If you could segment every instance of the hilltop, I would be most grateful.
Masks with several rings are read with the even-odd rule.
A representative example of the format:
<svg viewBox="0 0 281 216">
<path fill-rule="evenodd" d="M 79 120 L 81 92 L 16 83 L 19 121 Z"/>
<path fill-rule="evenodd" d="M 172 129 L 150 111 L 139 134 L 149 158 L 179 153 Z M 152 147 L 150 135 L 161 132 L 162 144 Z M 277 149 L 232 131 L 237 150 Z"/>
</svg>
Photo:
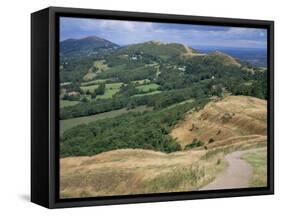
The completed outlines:
<svg viewBox="0 0 281 216">
<path fill-rule="evenodd" d="M 120 49 L 119 52 L 121 54 L 135 54 L 133 53 L 150 55 L 159 57 L 163 59 L 168 59 L 176 56 L 187 55 L 194 55 L 199 53 L 196 50 L 192 48 L 179 43 L 163 43 L 159 41 L 147 41 L 149 42 L 140 43 L 126 46 L 126 47 Z"/>
<path fill-rule="evenodd" d="M 89 36 L 79 39 L 68 39 L 61 42 L 60 43 L 60 51 L 61 55 L 65 56 L 74 55 L 87 55 L 96 54 L 96 52 L 103 50 L 108 50 L 115 49 L 119 47 L 120 46 L 116 44 L 105 39 L 95 36 Z"/>
</svg>

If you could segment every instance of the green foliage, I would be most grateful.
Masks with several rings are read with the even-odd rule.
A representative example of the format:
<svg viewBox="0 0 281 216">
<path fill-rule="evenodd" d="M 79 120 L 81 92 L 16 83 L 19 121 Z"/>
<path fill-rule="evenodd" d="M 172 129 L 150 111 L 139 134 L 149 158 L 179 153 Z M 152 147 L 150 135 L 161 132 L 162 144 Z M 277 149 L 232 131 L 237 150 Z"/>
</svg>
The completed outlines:
<svg viewBox="0 0 281 216">
<path fill-rule="evenodd" d="M 65 58 L 61 57 L 60 62 L 61 67 L 60 70 L 60 82 L 66 82 L 71 81 L 69 82 L 78 81 L 82 81 L 83 78 L 87 73 L 89 69 L 92 65 L 95 58 L 91 57 L 73 57 Z"/>
<path fill-rule="evenodd" d="M 194 148 L 199 147 L 204 145 L 204 142 L 199 140 L 195 138 L 196 139 L 193 139 L 192 143 L 186 145 L 184 149 L 185 149 L 185 150 Z"/>
<path fill-rule="evenodd" d="M 140 148 L 166 152 L 167 153 L 180 150 L 180 145 L 168 135 L 171 129 L 180 119 L 182 119 L 186 112 L 194 107 L 194 105 L 199 106 L 203 106 L 206 101 L 198 101 L 195 103 L 190 103 L 174 107 L 170 109 L 164 110 L 140 113 L 129 113 L 114 118 L 96 121 L 97 122 L 77 126 L 63 133 L 62 140 L 61 138 L 62 143 L 60 152 L 63 157 L 67 156 L 90 155 L 94 155 L 106 151 L 123 148 Z"/>
<path fill-rule="evenodd" d="M 131 63 L 132 64 L 120 65 L 110 68 L 105 72 L 98 74 L 97 78 L 100 79 L 104 79 L 113 78 L 119 80 L 120 82 L 129 83 L 130 81 L 146 79 L 152 79 L 154 78 L 156 73 L 156 69 L 152 67 L 149 68 L 142 65 L 141 66 Z"/>
<path fill-rule="evenodd" d="M 136 87 L 134 83 L 130 83 L 126 85 L 123 84 L 121 87 L 119 93 L 118 91 L 118 95 L 127 96 L 127 97 L 140 93 L 139 91 Z"/>
<path fill-rule="evenodd" d="M 163 92 L 158 94 L 152 95 L 147 95 L 139 97 L 131 97 L 120 95 L 112 98 L 106 99 L 101 99 L 81 104 L 77 104 L 77 105 L 60 109 L 60 119 L 66 119 L 76 117 L 87 116 L 110 111 L 126 107 L 130 107 L 133 103 L 135 107 L 136 106 L 145 105 L 152 107 L 156 110 L 158 110 L 189 99 L 193 98 L 203 100 L 207 97 L 208 93 L 207 89 L 204 90 L 204 87 L 198 84 L 191 88 L 181 89 Z"/>
<path fill-rule="evenodd" d="M 95 95 L 103 95 L 105 92 L 105 83 L 101 83 L 98 87 L 99 88 L 95 89 Z"/>
</svg>

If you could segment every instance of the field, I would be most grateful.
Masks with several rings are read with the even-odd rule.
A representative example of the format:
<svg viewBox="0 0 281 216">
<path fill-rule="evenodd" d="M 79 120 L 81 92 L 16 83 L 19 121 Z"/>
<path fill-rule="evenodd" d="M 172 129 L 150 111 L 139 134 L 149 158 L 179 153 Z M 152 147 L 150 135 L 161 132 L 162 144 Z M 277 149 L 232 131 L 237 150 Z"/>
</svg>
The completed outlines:
<svg viewBox="0 0 281 216">
<path fill-rule="evenodd" d="M 152 95 L 157 94 L 163 92 L 161 91 L 155 90 L 157 91 L 154 91 L 146 93 L 136 94 L 132 96 L 134 97 L 138 97 L 148 95 Z"/>
<path fill-rule="evenodd" d="M 119 90 L 123 83 L 109 83 L 111 84 L 106 84 L 105 93 L 102 95 L 97 96 L 97 99 L 101 99 L 112 98 L 112 96 L 116 94 Z"/>
<path fill-rule="evenodd" d="M 83 117 L 68 119 L 64 120 L 60 120 L 60 133 L 63 134 L 63 132 L 71 128 L 81 124 L 88 124 L 88 123 L 103 119 L 109 118 L 113 118 L 120 115 L 130 112 L 140 112 L 147 111 L 151 110 L 151 109 L 145 106 L 139 106 L 139 107 L 132 109 L 129 110 L 125 108 L 108 112 L 103 113 L 95 115 Z"/>
<path fill-rule="evenodd" d="M 97 84 L 93 84 L 95 85 L 83 86 L 80 87 L 84 92 L 89 91 L 93 93 L 98 87 L 100 85 Z"/>
<path fill-rule="evenodd" d="M 206 169 L 216 163 L 218 159 L 209 159 L 204 165 L 200 163 L 196 164 L 204 154 L 204 151 L 181 152 L 170 154 L 145 150 L 138 150 L 124 149 L 104 153 L 93 157 L 82 157 L 66 158 L 61 160 L 61 165 L 62 169 L 61 176 L 61 197 L 84 197 L 104 195 L 132 194 L 136 194 L 160 192 L 166 192 L 189 190 L 193 190 L 207 182 L 214 177 L 215 173 L 224 167 L 223 163 L 217 164 L 214 169 Z M 208 175 L 204 172 L 208 170 Z M 81 182 L 81 176 L 83 180 Z"/>
<path fill-rule="evenodd" d="M 62 108 L 75 105 L 79 103 L 78 101 L 74 101 L 64 100 L 60 100 L 60 107 Z"/>
<path fill-rule="evenodd" d="M 137 86 L 137 90 L 138 89 L 144 92 L 149 92 L 157 90 L 159 87 L 160 86 L 154 83 L 150 83 L 152 84 L 146 84 L 139 86 Z"/>
</svg>

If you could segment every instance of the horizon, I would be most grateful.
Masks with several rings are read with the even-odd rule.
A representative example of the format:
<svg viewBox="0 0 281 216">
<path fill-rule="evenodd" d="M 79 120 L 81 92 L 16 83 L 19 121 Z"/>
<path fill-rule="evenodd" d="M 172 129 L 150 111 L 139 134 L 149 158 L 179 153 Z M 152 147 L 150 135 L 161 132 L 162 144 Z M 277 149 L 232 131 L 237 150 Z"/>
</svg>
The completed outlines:
<svg viewBox="0 0 281 216">
<path fill-rule="evenodd" d="M 194 48 L 199 47 L 234 48 L 248 48 L 267 49 L 267 30 L 260 28 L 225 27 L 225 26 L 198 25 L 190 24 L 162 23 L 153 22 L 135 21 L 108 20 L 89 18 L 80 18 L 60 17 L 60 42 L 69 39 L 80 39 L 91 36 L 94 36 L 105 39 L 120 46 L 142 43 L 154 40 L 163 42 L 164 43 L 180 43 Z"/>
<path fill-rule="evenodd" d="M 138 43 L 124 44 L 117 44 L 113 42 L 106 38 L 102 38 L 95 35 L 89 35 L 87 36 L 86 36 L 74 38 L 73 37 L 62 40 L 59 42 L 63 42 L 69 40 L 80 40 L 85 39 L 91 37 L 98 37 L 98 38 L 106 40 L 115 44 L 121 47 L 128 46 L 136 44 L 147 43 L 153 41 L 159 42 L 163 44 L 168 44 L 175 43 L 182 44 L 182 45 L 197 49 L 217 49 L 215 48 L 224 49 L 248 49 L 265 50 L 268 48 L 266 47 L 240 47 L 222 46 L 216 46 L 208 45 L 204 46 L 200 45 L 196 45 L 193 47 L 189 46 L 189 44 L 180 43 L 176 42 L 168 42 L 168 43 L 158 40 L 150 40 Z"/>
</svg>

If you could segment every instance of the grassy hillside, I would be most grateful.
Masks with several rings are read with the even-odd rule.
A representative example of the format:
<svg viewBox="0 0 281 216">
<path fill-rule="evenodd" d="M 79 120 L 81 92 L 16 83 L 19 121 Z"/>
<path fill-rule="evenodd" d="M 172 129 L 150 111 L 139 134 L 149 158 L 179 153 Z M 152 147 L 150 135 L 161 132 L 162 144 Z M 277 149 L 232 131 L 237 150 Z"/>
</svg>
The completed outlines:
<svg viewBox="0 0 281 216">
<path fill-rule="evenodd" d="M 192 143 L 194 139 L 200 140 L 208 147 L 228 144 L 234 142 L 245 141 L 249 142 L 252 138 L 254 140 L 261 139 L 266 140 L 267 128 L 267 104 L 265 100 L 244 96 L 228 96 L 222 100 L 211 102 L 198 112 L 194 112 L 186 116 L 184 120 L 179 123 L 171 132 L 171 136 L 176 139 L 181 144 L 183 148 L 187 145 Z"/>
<path fill-rule="evenodd" d="M 60 195 L 62 198 L 75 197 L 81 197 L 102 196 L 115 195 L 136 194 L 194 190 L 198 189 L 202 185 L 214 178 L 215 174 L 221 170 L 226 165 L 222 163 L 217 164 L 218 159 L 222 156 L 214 158 L 209 158 L 208 163 L 204 164 L 200 162 L 200 158 L 204 155 L 204 151 L 180 152 L 169 154 L 146 150 L 141 150 L 123 149 L 108 152 L 97 155 L 93 157 L 71 157 L 65 158 L 60 161 L 61 170 Z M 213 169 L 207 169 L 216 164 Z"/>
<path fill-rule="evenodd" d="M 262 150 L 243 156 L 254 168 L 254 174 L 250 187 L 261 186 L 265 184 L 266 168 L 265 152 L 266 148 L 266 138 L 265 134 L 266 120 L 265 110 L 266 102 L 256 98 L 241 96 L 229 96 L 222 100 L 214 101 L 200 107 L 192 99 L 165 109 L 142 114 L 129 114 L 84 125 L 78 126 L 66 131 L 61 141 L 61 156 L 69 156 L 60 160 L 61 171 L 60 192 L 61 198 L 103 196 L 152 193 L 187 191 L 197 190 L 209 183 L 221 172 L 228 167 L 224 159 L 225 154 L 235 151 L 263 147 Z M 195 138 L 205 141 L 206 149 L 199 145 L 185 150 L 184 145 L 180 148 L 176 145 L 176 140 L 170 139 L 170 135 L 174 136 L 179 134 L 174 132 L 182 128 L 183 137 L 174 137 L 183 145 L 183 140 Z M 96 156 L 72 157 L 70 155 L 94 155 Z M 235 112 L 229 119 L 229 109 Z M 214 139 L 211 143 L 210 136 Z M 196 122 L 195 126 L 190 122 Z M 168 154 L 162 152 L 173 152 Z M 153 151 L 142 149 L 152 149 Z M 245 112 L 241 113 L 242 108 Z"/>
</svg>

